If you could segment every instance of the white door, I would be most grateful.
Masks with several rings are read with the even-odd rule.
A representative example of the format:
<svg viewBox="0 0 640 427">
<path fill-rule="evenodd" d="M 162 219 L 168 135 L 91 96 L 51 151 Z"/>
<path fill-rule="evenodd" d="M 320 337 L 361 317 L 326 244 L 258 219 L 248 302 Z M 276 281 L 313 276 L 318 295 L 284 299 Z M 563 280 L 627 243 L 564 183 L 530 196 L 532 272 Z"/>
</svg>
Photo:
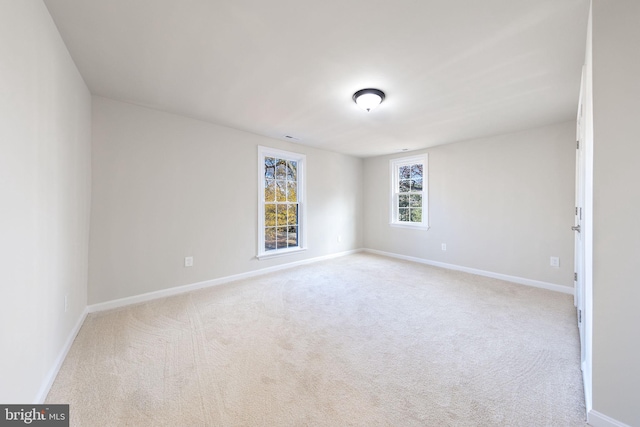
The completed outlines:
<svg viewBox="0 0 640 427">
<path fill-rule="evenodd" d="M 575 248 L 574 274 L 575 288 L 574 304 L 575 304 L 581 344 L 581 366 L 584 371 L 586 358 L 584 321 L 585 315 L 585 243 L 583 237 L 583 230 L 585 191 L 585 169 L 584 142 L 586 122 L 584 118 L 584 110 L 583 102 L 585 98 L 585 72 L 583 68 L 580 99 L 577 116 L 576 149 L 576 173 L 575 218 L 573 227 L 575 238 L 574 242 Z"/>
</svg>

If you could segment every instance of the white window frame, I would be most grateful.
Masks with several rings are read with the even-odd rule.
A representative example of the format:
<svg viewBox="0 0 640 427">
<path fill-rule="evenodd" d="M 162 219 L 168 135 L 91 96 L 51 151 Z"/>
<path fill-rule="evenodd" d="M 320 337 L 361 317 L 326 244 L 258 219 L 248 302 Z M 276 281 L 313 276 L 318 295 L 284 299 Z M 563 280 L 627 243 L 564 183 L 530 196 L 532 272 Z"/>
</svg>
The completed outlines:
<svg viewBox="0 0 640 427">
<path fill-rule="evenodd" d="M 303 154 L 286 151 L 263 146 L 258 146 L 258 244 L 257 259 L 265 259 L 297 253 L 307 250 L 306 215 L 306 156 Z M 273 157 L 297 162 L 297 177 L 298 189 L 297 193 L 298 213 L 298 246 L 293 248 L 276 249 L 267 251 L 265 249 L 265 158 Z"/>
<path fill-rule="evenodd" d="M 429 226 L 428 215 L 428 153 L 419 155 L 393 159 L 390 160 L 390 180 L 391 184 L 390 199 L 390 225 L 393 227 L 428 230 Z M 413 222 L 399 221 L 398 217 L 399 205 L 399 168 L 403 166 L 413 165 L 416 164 L 423 164 L 423 185 L 421 193 L 422 195 L 422 222 Z"/>
</svg>

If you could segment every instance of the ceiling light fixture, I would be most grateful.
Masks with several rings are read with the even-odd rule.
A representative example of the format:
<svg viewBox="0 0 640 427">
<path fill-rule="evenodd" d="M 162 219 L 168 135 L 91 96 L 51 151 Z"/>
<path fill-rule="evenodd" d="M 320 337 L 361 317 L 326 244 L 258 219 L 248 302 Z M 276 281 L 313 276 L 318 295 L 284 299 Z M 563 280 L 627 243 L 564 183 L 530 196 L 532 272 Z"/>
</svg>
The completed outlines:
<svg viewBox="0 0 640 427">
<path fill-rule="evenodd" d="M 370 88 L 360 90 L 354 93 L 353 98 L 354 102 L 360 107 L 368 112 L 377 107 L 385 98 L 385 94 L 381 90 Z"/>
</svg>

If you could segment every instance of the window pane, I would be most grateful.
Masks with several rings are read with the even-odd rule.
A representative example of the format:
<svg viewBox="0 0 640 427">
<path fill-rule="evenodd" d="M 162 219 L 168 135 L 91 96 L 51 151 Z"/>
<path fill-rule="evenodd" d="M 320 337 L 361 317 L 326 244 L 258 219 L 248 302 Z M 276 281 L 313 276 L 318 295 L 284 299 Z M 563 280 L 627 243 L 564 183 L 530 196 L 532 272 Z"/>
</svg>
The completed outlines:
<svg viewBox="0 0 640 427">
<path fill-rule="evenodd" d="M 286 202 L 286 181 L 281 180 L 277 180 L 276 183 L 276 201 L 281 202 Z"/>
<path fill-rule="evenodd" d="M 391 159 L 389 162 L 394 187 L 391 188 L 390 209 L 390 225 L 398 224 L 404 226 L 409 226 L 417 228 L 426 228 L 429 221 L 428 219 L 429 213 L 427 208 L 428 200 L 428 155 L 426 154 L 408 157 Z"/>
<path fill-rule="evenodd" d="M 276 248 L 276 232 L 275 228 L 266 228 L 265 231 L 265 249 L 266 251 L 271 250 L 275 250 Z"/>
<path fill-rule="evenodd" d="M 265 202 L 274 202 L 275 200 L 275 181 L 273 180 L 266 180 L 265 185 Z"/>
<path fill-rule="evenodd" d="M 286 177 L 286 161 L 282 159 L 277 159 L 276 164 L 276 179 L 280 179 L 284 180 Z"/>
<path fill-rule="evenodd" d="M 259 211 L 264 212 L 259 218 L 258 230 L 264 234 L 258 239 L 265 242 L 258 249 L 257 257 L 272 256 L 282 251 L 286 253 L 302 249 L 302 239 L 304 212 L 306 207 L 302 202 L 303 197 L 302 188 L 297 185 L 304 182 L 305 161 L 306 157 L 302 154 L 287 152 L 260 146 L 258 150 L 258 162 L 259 176 L 262 180 L 262 184 L 258 180 L 258 195 Z M 260 191 L 260 185 L 265 189 Z"/>
<path fill-rule="evenodd" d="M 297 181 L 297 162 L 295 161 L 287 161 L 287 180 L 293 181 Z"/>
<path fill-rule="evenodd" d="M 294 226 L 290 226 L 289 228 L 288 226 L 287 243 L 288 247 L 297 247 L 298 245 L 298 227 Z"/>
<path fill-rule="evenodd" d="M 287 224 L 287 204 L 278 204 L 277 207 L 277 226 L 282 226 Z"/>
<path fill-rule="evenodd" d="M 287 201 L 292 202 L 297 202 L 297 182 L 295 182 L 287 181 Z"/>
<path fill-rule="evenodd" d="M 287 246 L 287 228 L 285 227 L 278 227 L 276 232 L 277 236 L 277 249 L 286 248 Z"/>
<path fill-rule="evenodd" d="M 274 204 L 266 204 L 265 207 L 265 226 L 268 227 L 276 226 L 276 205 Z"/>
<path fill-rule="evenodd" d="M 411 165 L 411 178 L 422 178 L 423 176 L 423 165 L 421 164 Z"/>
<path fill-rule="evenodd" d="M 288 220 L 287 224 L 290 225 L 298 225 L 298 215 L 297 213 L 298 209 L 298 205 L 296 204 L 288 204 Z"/>
<path fill-rule="evenodd" d="M 422 220 L 422 209 L 420 208 L 413 208 L 415 209 L 411 209 L 411 222 L 421 222 Z"/>
<path fill-rule="evenodd" d="M 276 178 L 275 177 L 275 158 L 271 157 L 266 157 L 265 160 L 265 178 L 270 179 Z"/>
</svg>

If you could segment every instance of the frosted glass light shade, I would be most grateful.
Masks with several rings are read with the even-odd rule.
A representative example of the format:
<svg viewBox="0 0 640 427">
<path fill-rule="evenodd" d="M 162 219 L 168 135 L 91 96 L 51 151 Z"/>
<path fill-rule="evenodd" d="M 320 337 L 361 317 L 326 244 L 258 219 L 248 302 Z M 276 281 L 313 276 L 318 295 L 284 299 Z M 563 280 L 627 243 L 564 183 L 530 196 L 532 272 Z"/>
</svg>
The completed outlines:
<svg viewBox="0 0 640 427">
<path fill-rule="evenodd" d="M 385 94 L 381 91 L 377 89 L 364 89 L 359 91 L 358 91 L 353 95 L 353 99 L 356 104 L 361 108 L 368 112 L 369 112 L 378 106 L 385 98 Z"/>
</svg>

